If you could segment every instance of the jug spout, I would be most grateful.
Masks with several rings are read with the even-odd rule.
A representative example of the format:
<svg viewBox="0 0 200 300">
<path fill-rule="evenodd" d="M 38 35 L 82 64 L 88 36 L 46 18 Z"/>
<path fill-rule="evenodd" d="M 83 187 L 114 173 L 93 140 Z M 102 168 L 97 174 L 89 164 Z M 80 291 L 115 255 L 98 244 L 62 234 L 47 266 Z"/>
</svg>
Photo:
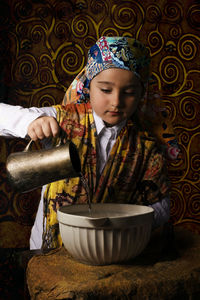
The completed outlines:
<svg viewBox="0 0 200 300">
<path fill-rule="evenodd" d="M 6 167 L 8 178 L 11 184 L 20 192 L 27 192 L 52 182 L 68 178 L 79 177 L 81 173 L 81 165 L 79 156 L 77 148 L 74 143 L 70 141 L 65 144 L 55 147 L 51 149 L 45 149 L 30 151 L 29 147 L 22 152 L 13 153 L 9 155 L 7 160 Z"/>
</svg>

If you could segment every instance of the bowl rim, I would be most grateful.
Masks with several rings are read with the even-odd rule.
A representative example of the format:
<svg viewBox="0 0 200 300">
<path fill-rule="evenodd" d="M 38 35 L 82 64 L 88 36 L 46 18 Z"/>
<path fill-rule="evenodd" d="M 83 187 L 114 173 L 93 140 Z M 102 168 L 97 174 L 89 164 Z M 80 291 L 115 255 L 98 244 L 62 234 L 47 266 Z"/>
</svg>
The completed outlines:
<svg viewBox="0 0 200 300">
<path fill-rule="evenodd" d="M 126 228 L 135 227 L 139 225 L 148 224 L 152 227 L 154 211 L 152 207 L 141 205 L 135 204 L 113 203 L 93 203 L 91 206 L 92 210 L 97 209 L 103 206 L 107 210 L 112 207 L 118 208 L 119 209 L 126 208 L 127 214 L 122 216 L 122 215 L 117 216 L 105 217 L 100 217 L 82 216 L 78 214 L 73 213 L 79 209 L 85 210 L 84 209 L 90 210 L 88 204 L 83 203 L 81 204 L 73 204 L 60 207 L 57 211 L 57 218 L 60 225 L 62 224 L 75 227 L 90 228 Z M 131 215 L 131 209 L 136 209 L 137 213 Z"/>
</svg>

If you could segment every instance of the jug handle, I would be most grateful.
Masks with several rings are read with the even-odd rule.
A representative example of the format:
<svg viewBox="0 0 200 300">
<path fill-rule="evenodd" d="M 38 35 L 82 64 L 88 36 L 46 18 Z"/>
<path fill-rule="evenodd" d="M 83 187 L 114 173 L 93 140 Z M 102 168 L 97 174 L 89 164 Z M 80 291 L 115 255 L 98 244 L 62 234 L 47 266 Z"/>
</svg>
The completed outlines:
<svg viewBox="0 0 200 300">
<path fill-rule="evenodd" d="M 28 152 L 29 151 L 31 146 L 33 142 L 32 138 L 28 143 L 23 152 Z"/>
<path fill-rule="evenodd" d="M 28 152 L 29 151 L 31 146 L 34 141 L 31 139 L 28 143 L 23 152 Z M 58 147 L 63 144 L 62 138 L 61 137 L 57 145 L 55 146 Z"/>
</svg>

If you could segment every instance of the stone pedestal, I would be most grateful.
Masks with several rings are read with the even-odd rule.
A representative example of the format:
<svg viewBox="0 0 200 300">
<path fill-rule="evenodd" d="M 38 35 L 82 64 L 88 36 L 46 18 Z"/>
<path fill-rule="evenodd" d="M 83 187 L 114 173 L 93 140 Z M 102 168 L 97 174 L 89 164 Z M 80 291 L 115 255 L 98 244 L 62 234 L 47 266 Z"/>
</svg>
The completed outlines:
<svg viewBox="0 0 200 300">
<path fill-rule="evenodd" d="M 154 232 L 152 236 L 150 243 L 141 255 L 123 265 L 118 265 L 96 266 L 85 265 L 74 260 L 67 252 L 64 248 L 54 250 L 47 254 L 35 256 L 29 261 L 27 271 L 27 282 L 30 294 L 32 299 L 46 299 L 50 300 L 61 299 L 77 299 L 81 300 L 98 299 L 134 299 L 141 300 L 145 299 L 158 300 L 176 300 L 193 300 L 200 299 L 200 236 L 186 230 L 186 229 L 176 227 L 174 233 L 168 230 Z"/>
</svg>

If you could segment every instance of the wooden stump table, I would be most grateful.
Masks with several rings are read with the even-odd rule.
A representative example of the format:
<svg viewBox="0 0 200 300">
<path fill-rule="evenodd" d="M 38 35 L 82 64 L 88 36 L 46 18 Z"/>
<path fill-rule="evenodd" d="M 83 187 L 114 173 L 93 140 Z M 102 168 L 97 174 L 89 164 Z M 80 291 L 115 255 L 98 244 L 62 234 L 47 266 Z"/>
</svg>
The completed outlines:
<svg viewBox="0 0 200 300">
<path fill-rule="evenodd" d="M 31 298 L 39 300 L 71 299 L 85 300 L 94 299 L 114 299 L 118 300 L 129 299 L 146 300 L 144 299 L 159 300 L 187 300 L 196 300 L 200 299 L 200 236 L 180 227 L 175 227 L 173 235 L 169 230 L 159 231 L 159 230 L 154 233 L 147 247 L 140 256 L 124 264 L 117 265 L 97 266 L 86 265 L 78 262 L 71 257 L 64 248 L 53 250 L 47 254 L 35 256 L 29 261 L 26 274 L 28 287 Z"/>
</svg>

